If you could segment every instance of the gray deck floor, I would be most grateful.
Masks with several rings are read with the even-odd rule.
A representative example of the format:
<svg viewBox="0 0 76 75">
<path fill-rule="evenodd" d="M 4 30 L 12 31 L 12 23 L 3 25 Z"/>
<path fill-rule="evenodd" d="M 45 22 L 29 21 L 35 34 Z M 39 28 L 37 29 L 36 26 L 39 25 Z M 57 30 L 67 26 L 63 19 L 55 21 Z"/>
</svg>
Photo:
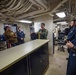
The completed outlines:
<svg viewBox="0 0 76 75">
<path fill-rule="evenodd" d="M 58 52 L 57 47 L 55 47 L 55 53 L 52 57 L 51 55 L 49 59 L 50 60 L 50 64 L 48 69 L 46 73 L 44 74 L 47 75 L 66 75 L 67 62 L 66 57 L 68 57 L 67 49 L 65 52 L 59 51 Z"/>
</svg>

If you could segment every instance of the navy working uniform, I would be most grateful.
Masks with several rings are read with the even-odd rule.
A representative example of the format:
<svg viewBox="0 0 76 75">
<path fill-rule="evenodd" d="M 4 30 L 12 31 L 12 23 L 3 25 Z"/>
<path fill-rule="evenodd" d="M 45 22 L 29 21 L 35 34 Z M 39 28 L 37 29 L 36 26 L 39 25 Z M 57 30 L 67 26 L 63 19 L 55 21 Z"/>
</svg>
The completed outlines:
<svg viewBox="0 0 76 75">
<path fill-rule="evenodd" d="M 41 29 L 39 30 L 40 38 L 41 39 L 47 39 L 48 32 L 47 29 Z"/>
<path fill-rule="evenodd" d="M 76 53 L 75 50 L 74 52 L 72 48 L 69 55 L 69 57 L 67 69 L 67 74 L 65 75 L 76 75 Z M 76 27 L 73 27 L 68 34 L 68 38 L 67 36 L 69 42 L 70 40 L 74 45 L 75 47 L 76 45 Z"/>
<path fill-rule="evenodd" d="M 18 44 L 23 44 L 24 42 L 25 35 L 23 31 L 17 31 L 17 32 Z M 21 39 L 22 37 L 23 39 L 24 40 Z"/>
</svg>

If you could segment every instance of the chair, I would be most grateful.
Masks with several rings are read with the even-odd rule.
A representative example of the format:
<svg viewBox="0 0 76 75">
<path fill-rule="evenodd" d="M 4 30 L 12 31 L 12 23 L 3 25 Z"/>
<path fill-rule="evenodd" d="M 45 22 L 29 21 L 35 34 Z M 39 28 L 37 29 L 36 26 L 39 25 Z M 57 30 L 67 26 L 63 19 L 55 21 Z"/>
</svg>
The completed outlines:
<svg viewBox="0 0 76 75">
<path fill-rule="evenodd" d="M 37 34 L 36 33 L 32 33 L 31 36 L 31 40 L 33 40 L 37 39 Z"/>
<path fill-rule="evenodd" d="M 58 36 L 58 50 L 65 52 L 63 51 L 65 51 L 64 48 L 65 43 L 64 39 L 65 37 L 65 33 L 61 32 L 60 32 Z"/>
</svg>

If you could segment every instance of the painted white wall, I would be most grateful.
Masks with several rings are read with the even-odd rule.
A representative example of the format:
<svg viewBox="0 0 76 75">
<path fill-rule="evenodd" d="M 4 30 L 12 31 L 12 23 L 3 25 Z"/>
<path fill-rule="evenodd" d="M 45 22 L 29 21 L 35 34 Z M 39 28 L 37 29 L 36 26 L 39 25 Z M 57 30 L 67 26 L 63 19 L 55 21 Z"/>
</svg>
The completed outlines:
<svg viewBox="0 0 76 75">
<path fill-rule="evenodd" d="M 41 27 L 41 23 L 39 22 L 35 22 L 34 24 L 35 32 L 38 32 Z"/>
<path fill-rule="evenodd" d="M 4 26 L 2 22 L 0 22 L 0 34 L 3 34 L 4 32 Z"/>
<path fill-rule="evenodd" d="M 48 15 L 45 15 L 38 17 L 34 19 L 34 23 L 35 31 L 36 32 L 40 29 L 40 25 L 41 23 L 45 23 L 45 27 L 48 31 L 48 37 L 46 37 L 50 40 L 49 45 L 49 53 L 52 54 L 53 54 L 53 34 L 52 36 L 53 32 L 53 17 Z"/>
<path fill-rule="evenodd" d="M 30 40 L 30 26 L 29 28 L 30 25 L 29 24 L 19 23 L 14 23 L 17 24 L 19 26 L 21 26 L 23 30 L 26 35 L 25 34 L 26 39 L 25 37 L 25 42 L 31 41 Z M 0 23 L 0 34 L 3 34 L 4 32 L 4 25 L 1 21 Z"/>
</svg>

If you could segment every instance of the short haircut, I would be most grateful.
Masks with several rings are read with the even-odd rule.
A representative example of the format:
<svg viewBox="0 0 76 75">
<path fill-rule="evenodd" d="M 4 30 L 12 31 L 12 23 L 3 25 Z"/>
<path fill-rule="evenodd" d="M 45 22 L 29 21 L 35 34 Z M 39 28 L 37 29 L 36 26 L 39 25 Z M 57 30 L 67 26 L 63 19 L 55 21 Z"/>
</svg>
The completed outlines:
<svg viewBox="0 0 76 75">
<path fill-rule="evenodd" d="M 17 26 L 18 29 L 22 27 L 21 26 Z"/>
<path fill-rule="evenodd" d="M 45 23 L 42 23 L 40 24 L 45 26 Z"/>
<path fill-rule="evenodd" d="M 4 27 L 5 32 L 9 26 L 5 26 L 7 27 Z"/>
<path fill-rule="evenodd" d="M 72 19 L 74 20 L 70 20 L 73 21 L 75 23 L 76 23 L 76 19 Z"/>
</svg>

